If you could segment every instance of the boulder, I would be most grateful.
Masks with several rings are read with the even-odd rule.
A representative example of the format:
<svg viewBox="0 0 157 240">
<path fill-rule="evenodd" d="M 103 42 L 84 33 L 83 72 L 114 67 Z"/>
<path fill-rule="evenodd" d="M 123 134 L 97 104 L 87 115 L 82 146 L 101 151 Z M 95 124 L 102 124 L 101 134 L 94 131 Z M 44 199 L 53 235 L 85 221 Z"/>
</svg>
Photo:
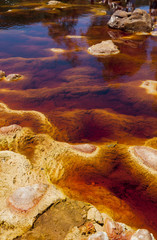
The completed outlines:
<svg viewBox="0 0 157 240">
<path fill-rule="evenodd" d="M 119 51 L 117 47 L 112 41 L 113 40 L 105 40 L 107 41 L 102 41 L 102 42 L 92 46 L 88 48 L 88 52 L 93 55 L 99 55 L 97 56 L 101 55 L 99 56 L 104 55 L 108 55 L 115 54 L 119 53 Z"/>
<path fill-rule="evenodd" d="M 139 9 L 137 9 L 132 12 L 126 12 L 121 10 L 117 10 L 111 17 L 108 23 L 108 26 L 112 28 L 119 29 L 126 31 L 139 32 L 150 32 L 152 29 L 152 21 L 150 16 L 146 11 Z"/>
</svg>

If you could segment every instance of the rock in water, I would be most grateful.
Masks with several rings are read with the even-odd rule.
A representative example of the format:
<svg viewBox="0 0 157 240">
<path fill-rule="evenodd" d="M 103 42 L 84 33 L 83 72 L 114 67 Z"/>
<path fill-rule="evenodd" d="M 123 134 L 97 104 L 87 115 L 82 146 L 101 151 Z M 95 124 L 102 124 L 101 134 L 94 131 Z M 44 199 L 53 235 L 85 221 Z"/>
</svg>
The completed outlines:
<svg viewBox="0 0 157 240">
<path fill-rule="evenodd" d="M 9 198 L 9 205 L 12 209 L 17 210 L 20 212 L 25 212 L 29 210 L 35 206 L 40 200 L 45 193 L 48 187 L 48 185 L 46 184 L 35 184 L 31 186 L 22 187 L 18 188 Z"/>
<path fill-rule="evenodd" d="M 106 232 L 98 232 L 96 233 L 91 235 L 88 239 L 89 240 L 108 240 L 109 239 Z"/>
<path fill-rule="evenodd" d="M 113 40 L 105 40 L 107 41 L 102 41 L 102 42 L 92 46 L 88 48 L 88 52 L 93 55 L 101 56 L 102 55 L 107 56 L 105 55 L 118 54 L 120 52 L 117 47 L 112 41 Z"/>
<path fill-rule="evenodd" d="M 121 10 L 117 10 L 111 17 L 108 23 L 108 26 L 112 28 L 119 29 L 126 31 L 139 32 L 150 32 L 152 29 L 152 21 L 150 16 L 146 11 L 139 9 L 137 9 L 132 12 L 126 12 Z"/>
<path fill-rule="evenodd" d="M 19 74 L 10 74 L 4 79 L 9 82 L 11 81 L 14 81 L 19 80 L 22 76 Z"/>
<path fill-rule="evenodd" d="M 139 86 L 146 89 L 148 94 L 157 95 L 157 81 L 151 80 L 147 80 L 145 81 Z"/>
<path fill-rule="evenodd" d="M 131 240 L 154 240 L 154 237 L 153 236 L 148 230 L 144 229 L 139 229 L 132 235 Z"/>
<path fill-rule="evenodd" d="M 157 170 L 157 150 L 154 149 L 149 147 L 141 146 L 135 146 L 134 148 L 134 152 L 135 156 L 137 156 L 145 165 L 154 169 L 155 170 Z"/>
<path fill-rule="evenodd" d="M 96 146 L 89 144 L 79 144 L 77 145 L 71 145 L 73 149 L 77 150 L 84 153 L 92 153 L 96 150 Z"/>
<path fill-rule="evenodd" d="M 48 2 L 48 5 L 54 5 L 61 4 L 61 2 L 60 1 L 52 0 Z"/>
</svg>

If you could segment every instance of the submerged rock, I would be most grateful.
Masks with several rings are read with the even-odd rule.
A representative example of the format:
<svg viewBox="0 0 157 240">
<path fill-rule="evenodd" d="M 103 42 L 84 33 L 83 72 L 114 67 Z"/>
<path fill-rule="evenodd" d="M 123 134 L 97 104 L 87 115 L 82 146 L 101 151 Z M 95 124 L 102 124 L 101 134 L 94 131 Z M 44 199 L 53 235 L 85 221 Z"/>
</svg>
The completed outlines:
<svg viewBox="0 0 157 240">
<path fill-rule="evenodd" d="M 88 52 L 93 55 L 99 55 L 97 56 L 101 55 L 100 56 L 102 55 L 107 56 L 105 55 L 118 54 L 120 52 L 117 47 L 112 41 L 113 40 L 105 40 L 107 41 L 102 41 L 102 42 L 92 46 L 88 48 Z"/>
<path fill-rule="evenodd" d="M 10 74 L 4 79 L 9 82 L 11 81 L 15 81 L 20 79 L 21 77 L 22 79 L 22 75 L 18 74 Z"/>
<path fill-rule="evenodd" d="M 152 29 L 152 21 L 150 16 L 146 11 L 139 9 L 137 9 L 132 12 L 126 12 L 121 10 L 117 10 L 111 17 L 108 23 L 108 26 L 112 28 L 120 29 L 125 31 L 142 32 L 150 32 Z"/>
</svg>

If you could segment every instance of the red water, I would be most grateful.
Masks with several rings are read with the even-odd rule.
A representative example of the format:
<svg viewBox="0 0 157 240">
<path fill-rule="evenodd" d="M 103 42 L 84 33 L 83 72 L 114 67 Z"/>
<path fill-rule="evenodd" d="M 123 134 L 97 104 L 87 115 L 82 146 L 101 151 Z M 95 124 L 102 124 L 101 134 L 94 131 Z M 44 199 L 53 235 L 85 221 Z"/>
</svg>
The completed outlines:
<svg viewBox="0 0 157 240">
<path fill-rule="evenodd" d="M 97 13 L 105 8 L 100 5 L 71 5 L 66 8 L 61 8 L 54 10 L 44 7 L 40 10 L 34 10 L 42 3 L 28 3 L 24 0 L 20 5 L 0 6 L 0 68 L 8 74 L 17 73 L 24 75 L 24 79 L 14 82 L 0 82 L 0 100 L 13 109 L 24 110 L 36 110 L 43 113 L 57 126 L 61 133 L 57 140 L 73 142 L 93 142 L 97 143 L 109 141 L 115 141 L 126 144 L 143 144 L 146 140 L 156 136 L 157 122 L 157 95 L 148 94 L 144 88 L 139 88 L 143 80 L 157 80 L 157 49 L 156 45 L 157 37 L 153 36 L 134 36 L 127 38 L 130 34 L 108 28 L 106 24 L 110 16 Z M 156 203 L 152 202 L 142 193 L 136 189 L 136 183 L 128 182 L 123 183 L 96 177 L 87 176 L 88 179 L 76 180 L 71 188 L 71 193 L 73 197 L 79 196 L 79 199 L 90 201 L 100 207 L 104 204 L 103 195 L 105 187 L 113 194 L 116 199 L 121 199 L 128 204 L 141 221 L 137 220 L 135 227 L 147 227 L 155 232 L 157 228 L 156 220 L 157 210 Z M 111 38 L 119 49 L 121 54 L 105 57 L 97 57 L 89 55 L 87 51 L 88 47 L 92 45 Z M 54 53 L 49 49 L 58 48 L 64 49 L 65 53 Z M 83 38 L 66 38 L 67 35 L 79 35 Z M 6 11 L 10 9 L 16 9 L 16 11 Z M 93 182 L 96 182 L 96 186 L 92 186 Z"/>
</svg>

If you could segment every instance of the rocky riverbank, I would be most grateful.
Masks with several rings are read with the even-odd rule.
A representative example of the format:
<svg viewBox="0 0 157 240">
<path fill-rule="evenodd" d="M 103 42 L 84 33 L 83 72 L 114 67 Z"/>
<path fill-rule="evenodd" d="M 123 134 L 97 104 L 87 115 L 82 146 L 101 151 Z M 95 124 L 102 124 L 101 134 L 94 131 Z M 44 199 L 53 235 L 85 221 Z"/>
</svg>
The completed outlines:
<svg viewBox="0 0 157 240">
<path fill-rule="evenodd" d="M 21 235 L 20 239 L 38 239 L 38 237 L 49 239 L 99 239 L 100 235 L 104 239 L 127 239 L 135 239 L 140 239 L 141 234 L 143 234 L 143 239 L 154 239 L 152 235 L 147 231 L 136 233 L 137 226 L 144 226 L 145 216 L 149 220 L 149 216 L 152 212 L 145 210 L 144 216 L 139 218 L 133 208 L 129 210 L 133 220 L 131 226 L 128 226 L 112 220 L 112 212 L 116 213 L 116 206 L 118 198 L 114 200 L 114 185 L 123 189 L 121 194 L 129 189 L 132 184 L 136 184 L 133 189 L 136 199 L 130 195 L 131 201 L 137 201 L 136 191 L 139 191 L 141 201 L 149 201 L 151 209 L 155 209 L 157 197 L 156 187 L 156 179 L 157 139 L 154 138 L 146 142 L 144 146 L 129 146 L 115 143 L 111 144 L 96 145 L 90 144 L 72 144 L 56 141 L 47 133 L 53 130 L 55 137 L 56 128 L 50 124 L 43 114 L 31 111 L 15 111 L 8 109 L 6 105 L 1 104 L 0 113 L 1 124 L 0 133 L 0 148 L 1 170 L 0 174 L 1 182 L 1 204 L 0 215 L 1 239 L 5 239 L 9 240 Z M 92 206 L 84 202 L 80 202 L 67 198 L 63 191 L 69 195 L 67 188 L 76 184 L 83 180 L 85 184 L 88 177 L 93 185 L 96 178 L 104 182 L 104 187 L 110 189 L 110 200 L 106 206 L 107 193 L 104 192 L 104 196 L 103 215 Z M 88 189 L 83 194 L 85 200 L 90 203 L 90 198 L 84 196 L 88 193 Z M 124 212 L 128 208 L 123 201 L 121 207 Z M 124 217 L 122 214 L 120 218 L 124 220 L 127 225 L 128 216 Z M 38 129 L 38 133 L 34 133 L 33 128 Z M 28 126 L 26 122 L 31 120 L 31 125 Z M 96 196 L 91 192 L 90 196 Z M 151 217 L 153 222 L 153 214 Z"/>
</svg>

